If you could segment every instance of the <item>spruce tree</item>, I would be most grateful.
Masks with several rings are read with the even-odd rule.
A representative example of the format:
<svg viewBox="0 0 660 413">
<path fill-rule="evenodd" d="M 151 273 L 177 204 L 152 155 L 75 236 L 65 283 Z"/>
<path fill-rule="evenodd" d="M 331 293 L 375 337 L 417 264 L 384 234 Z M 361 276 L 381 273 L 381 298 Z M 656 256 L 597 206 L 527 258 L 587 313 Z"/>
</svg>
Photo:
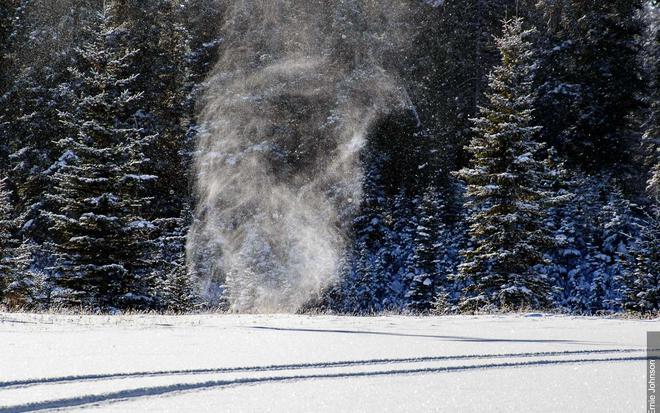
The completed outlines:
<svg viewBox="0 0 660 413">
<path fill-rule="evenodd" d="M 138 47 L 133 64 L 134 72 L 139 75 L 135 80 L 134 87 L 144 93 L 138 105 L 143 128 L 147 134 L 155 136 L 153 144 L 146 148 L 146 154 L 153 160 L 148 166 L 149 173 L 160 177 L 153 185 L 154 197 L 152 205 L 156 215 L 161 218 L 178 218 L 189 197 L 189 174 L 193 141 L 191 140 L 193 111 L 191 61 L 191 35 L 182 22 L 182 13 L 187 5 L 179 0 L 152 0 L 148 2 L 128 2 L 123 0 L 116 3 L 120 6 L 116 12 L 129 30 L 130 42 Z"/>
<path fill-rule="evenodd" d="M 151 139 L 140 128 L 140 120 L 134 111 L 136 102 L 142 95 L 132 87 L 137 77 L 131 69 L 136 51 L 127 43 L 128 33 L 115 14 L 116 3 L 110 1 L 103 13 L 99 15 L 97 24 L 91 27 L 91 40 L 78 50 L 77 65 L 70 70 L 73 80 L 68 91 L 71 104 L 69 109 L 60 113 L 62 122 L 70 131 L 69 135 L 57 142 L 62 152 L 68 155 L 68 162 L 60 166 L 54 175 L 55 189 L 49 197 L 57 209 L 49 215 L 53 221 L 55 266 L 51 270 L 57 274 L 57 298 L 62 304 L 101 308 L 143 308 L 150 305 L 149 289 L 152 282 L 148 269 L 150 264 L 144 252 L 148 244 L 148 234 L 154 229 L 146 213 L 150 200 L 144 196 L 145 189 L 156 177 L 142 174 L 147 160 L 142 152 Z"/>
<path fill-rule="evenodd" d="M 447 230 L 441 218 L 445 207 L 441 204 L 440 195 L 435 187 L 430 186 L 423 196 L 417 208 L 418 216 L 418 223 L 413 241 L 414 245 L 414 254 L 412 258 L 414 276 L 410 282 L 407 294 L 409 308 L 419 311 L 428 311 L 433 307 L 437 291 L 444 287 L 443 274 L 439 273 L 438 265 L 444 253 L 440 248 L 440 235 Z"/>
<path fill-rule="evenodd" d="M 657 162 L 652 170 L 648 181 L 647 190 L 649 203 L 638 224 L 640 231 L 631 252 L 632 259 L 629 259 L 619 280 L 621 288 L 621 306 L 626 310 L 639 313 L 647 313 L 652 314 L 660 311 L 660 175 L 660 162 L 657 129 L 657 113 L 654 112 L 646 133 L 647 147 L 652 162 Z M 657 112 L 657 101 L 652 109 Z"/>
<path fill-rule="evenodd" d="M 615 183 L 614 187 L 608 191 L 607 201 L 601 211 L 601 224 L 603 233 L 601 247 L 602 251 L 610 257 L 614 266 L 613 273 L 620 273 L 618 267 L 620 263 L 627 260 L 630 247 L 631 239 L 635 234 L 635 215 L 632 210 L 632 205 L 625 196 L 622 189 Z"/>
<path fill-rule="evenodd" d="M 619 280 L 621 287 L 621 305 L 625 310 L 638 313 L 655 314 L 660 310 L 660 207 L 656 204 L 640 223 L 640 234 L 631 252 L 633 259 L 629 262 Z"/>
<path fill-rule="evenodd" d="M 579 180 L 572 172 L 567 169 L 565 160 L 561 158 L 555 148 L 551 147 L 547 150 L 546 167 L 549 171 L 548 179 L 544 184 L 546 190 L 554 193 L 556 202 L 547 208 L 546 225 L 552 233 L 554 245 L 546 254 L 549 262 L 541 269 L 547 275 L 552 287 L 553 306 L 560 309 L 565 309 L 568 289 L 569 271 L 580 258 L 580 252 L 577 248 L 577 243 L 581 240 L 579 230 L 577 226 L 577 205 L 574 194 Z"/>
<path fill-rule="evenodd" d="M 33 251 L 34 246 L 27 242 L 23 242 L 16 240 L 14 247 L 10 249 L 9 255 L 5 257 L 3 265 L 9 268 L 7 272 L 8 276 L 2 302 L 11 308 L 17 308 L 24 309 L 33 307 L 35 303 L 35 275 L 30 268 L 32 263 Z"/>
<path fill-rule="evenodd" d="M 189 270 L 186 261 L 186 245 L 188 229 L 193 215 L 188 207 L 182 211 L 180 218 L 169 218 L 154 220 L 157 235 L 150 243 L 150 255 L 152 264 L 149 269 L 157 280 L 153 294 L 158 300 L 158 308 L 176 312 L 184 312 L 192 309 L 200 301 L 197 292 L 193 272 Z"/>
<path fill-rule="evenodd" d="M 653 198 L 660 199 L 660 110 L 660 98 L 656 91 L 651 108 L 651 115 L 648 121 L 646 130 L 644 136 L 644 145 L 647 156 L 646 160 L 649 170 L 646 189 L 648 194 Z"/>
<path fill-rule="evenodd" d="M 615 278 L 626 254 L 631 222 L 627 217 L 630 212 L 625 199 L 610 176 L 601 174 L 592 176 L 588 176 L 577 171 L 565 171 L 558 176 L 565 176 L 559 184 L 560 192 L 570 197 L 549 210 L 548 226 L 554 234 L 555 246 L 548 252 L 549 264 L 543 268 L 552 281 L 555 304 L 559 309 L 580 314 L 589 314 L 612 309 L 616 301 Z"/>
<path fill-rule="evenodd" d="M 96 0 L 43 1 L 39 0 L 9 0 L 12 18 L 9 36 L 1 66 L 9 72 L 6 88 L 0 87 L 0 135 L 4 138 L 0 144 L 0 152 L 7 150 L 7 159 L 0 154 L 0 169 L 6 168 L 11 171 L 17 208 L 26 221 L 22 231 L 23 237 L 38 244 L 49 240 L 49 222 L 42 212 L 48 208 L 44 195 L 52 190 L 52 182 L 49 178 L 60 155 L 55 142 L 62 138 L 64 126 L 59 122 L 58 111 L 62 109 L 66 95 L 65 85 L 70 77 L 67 69 L 74 57 L 74 48 L 87 37 L 87 31 L 79 29 L 87 20 Z M 40 260 L 49 261 L 44 248 L 36 252 Z"/>
<path fill-rule="evenodd" d="M 192 311 L 199 300 L 195 287 L 192 281 L 190 273 L 187 268 L 185 261 L 179 258 L 173 263 L 173 267 L 160 284 L 160 288 L 159 295 L 163 303 L 166 310 L 178 313 L 183 313 Z"/>
<path fill-rule="evenodd" d="M 9 189 L 7 187 L 7 179 L 0 180 L 0 297 L 2 299 L 10 278 L 10 273 L 12 269 L 9 265 L 8 260 L 11 254 L 11 250 L 15 228 L 13 218 L 12 220 L 13 208 L 11 202 Z"/>
<path fill-rule="evenodd" d="M 382 310 L 389 293 L 389 273 L 386 267 L 387 256 L 390 252 L 386 197 L 383 188 L 383 177 L 380 172 L 382 165 L 382 160 L 374 149 L 370 148 L 367 152 L 368 163 L 367 170 L 363 185 L 364 194 L 359 213 L 353 222 L 354 240 L 353 244 L 352 269 L 348 275 L 349 284 L 346 292 L 348 312 L 370 312 Z"/>
<path fill-rule="evenodd" d="M 464 310 L 476 310 L 484 308 L 519 309 L 528 307 L 541 308 L 548 305 L 549 287 L 546 276 L 536 271 L 535 266 L 545 263 L 542 252 L 551 242 L 544 225 L 544 205 L 550 195 L 541 187 L 546 178 L 545 164 L 536 158 L 542 145 L 534 140 L 539 128 L 533 125 L 532 110 L 533 98 L 531 80 L 533 65 L 533 50 L 529 38 L 535 31 L 523 29 L 523 19 L 516 18 L 504 22 L 504 34 L 496 40 L 502 57 L 502 64 L 494 69 L 489 78 L 488 104 L 480 109 L 480 116 L 474 120 L 474 137 L 467 149 L 473 156 L 470 167 L 459 171 L 458 176 L 467 182 L 468 207 L 472 209 L 469 218 L 469 234 L 474 246 L 463 253 L 464 261 L 459 268 L 459 277 L 472 282 L 466 289 L 461 305 Z"/>
<path fill-rule="evenodd" d="M 17 215 L 11 199 L 11 194 L 7 187 L 9 181 L 5 178 L 0 181 L 0 303 L 6 304 L 10 307 L 25 307 L 31 303 L 32 283 L 32 276 L 30 269 L 32 258 L 32 252 L 29 244 L 18 238 L 18 233 L 21 227 L 21 218 Z"/>
<path fill-rule="evenodd" d="M 351 284 L 353 284 L 350 289 L 351 293 L 349 297 L 348 305 L 347 309 L 351 312 L 358 313 L 372 313 L 377 306 L 373 292 L 374 285 L 373 280 L 374 273 L 372 262 L 372 254 L 368 247 L 365 238 L 357 241 L 355 248 L 355 255 L 353 268 L 351 276 Z"/>
<path fill-rule="evenodd" d="M 288 280 L 286 276 L 286 270 L 276 257 L 271 239 L 257 223 L 246 229 L 238 255 L 238 259 L 230 264 L 226 276 L 226 282 L 228 296 L 232 305 L 231 310 L 241 312 L 267 309 L 276 310 L 283 310 L 284 302 L 275 302 L 271 291 L 283 291 L 283 295 L 290 292 L 285 284 Z"/>
<path fill-rule="evenodd" d="M 590 314 L 619 311 L 619 285 L 620 276 L 624 271 L 626 263 L 630 261 L 632 248 L 637 234 L 636 219 L 630 203 L 624 196 L 616 181 L 606 174 L 593 177 L 576 177 L 573 185 L 574 197 L 560 208 L 562 224 L 559 231 L 555 230 L 557 241 L 557 248 L 553 249 L 551 268 L 559 273 L 559 277 L 552 277 L 556 286 L 563 289 L 562 299 L 558 300 L 558 305 L 575 313 Z"/>
<path fill-rule="evenodd" d="M 40 243 L 48 239 L 48 220 L 42 213 L 47 203 L 43 194 L 52 190 L 52 182 L 49 178 L 59 160 L 55 143 L 62 135 L 64 128 L 59 121 L 58 112 L 61 107 L 59 86 L 49 85 L 45 78 L 46 73 L 28 66 L 17 72 L 11 91 L 5 95 L 6 115 L 11 120 L 8 135 L 13 140 L 7 162 L 15 181 L 15 191 L 18 202 L 16 206 L 26 219 L 25 237 Z"/>
<path fill-rule="evenodd" d="M 647 118 L 643 126 L 644 132 L 643 136 L 644 164 L 648 170 L 646 190 L 652 201 L 660 200 L 660 90 L 660 69 L 657 64 L 660 57 L 660 24 L 657 19 L 660 15 L 660 10 L 656 4 L 655 8 L 649 4 L 647 8 L 648 17 L 647 40 L 642 59 L 646 63 L 649 81 L 645 100 L 648 107 Z"/>
<path fill-rule="evenodd" d="M 390 284 L 390 288 L 394 307 L 404 309 L 408 303 L 408 298 L 407 296 L 408 288 L 415 275 L 414 270 L 415 266 L 413 260 L 415 251 L 414 246 L 415 231 L 418 225 L 417 218 L 412 200 L 410 196 L 403 188 L 394 198 L 391 204 L 392 216 L 391 232 L 389 245 L 391 245 L 392 263 L 389 270 L 392 280 Z"/>
<path fill-rule="evenodd" d="M 632 258 L 628 260 L 620 279 L 622 300 L 621 305 L 626 310 L 641 313 L 657 313 L 660 309 L 660 146 L 660 100 L 658 94 L 658 87 L 660 79 L 657 61 L 660 50 L 660 32 L 657 18 L 659 13 L 657 4 L 648 3 L 647 8 L 647 39 L 644 56 L 650 80 L 646 98 L 649 108 L 647 120 L 644 125 L 643 146 L 645 154 L 644 164 L 649 170 L 646 185 L 646 192 L 649 198 L 643 212 L 642 219 L 638 220 L 639 234 L 631 250 Z"/>
</svg>

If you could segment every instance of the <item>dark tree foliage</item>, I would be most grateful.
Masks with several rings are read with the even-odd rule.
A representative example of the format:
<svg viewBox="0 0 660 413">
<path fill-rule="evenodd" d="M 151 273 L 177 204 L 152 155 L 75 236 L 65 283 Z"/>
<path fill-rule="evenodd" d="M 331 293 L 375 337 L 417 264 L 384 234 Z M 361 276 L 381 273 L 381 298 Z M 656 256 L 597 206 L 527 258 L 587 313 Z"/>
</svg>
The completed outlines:
<svg viewBox="0 0 660 413">
<path fill-rule="evenodd" d="M 189 61 L 192 57 L 190 32 L 184 25 L 182 19 L 185 4 L 170 0 L 158 0 L 145 2 L 117 1 L 115 12 L 130 31 L 129 43 L 136 48 L 132 70 L 138 76 L 135 80 L 134 87 L 142 92 L 142 99 L 135 104 L 136 116 L 140 116 L 140 125 L 149 134 L 155 136 L 155 141 L 144 152 L 152 161 L 149 166 L 150 173 L 159 176 L 154 188 L 155 192 L 170 195 L 166 197 L 156 197 L 152 205 L 161 217 L 178 217 L 189 197 L 188 171 L 190 167 L 189 153 L 193 150 L 189 134 L 193 115 L 192 86 L 192 75 Z"/>
<path fill-rule="evenodd" d="M 24 213 L 26 221 L 25 237 L 40 243 L 48 240 L 48 222 L 41 212 L 47 208 L 43 194 L 49 191 L 52 185 L 48 177 L 54 170 L 50 167 L 57 162 L 60 154 L 54 143 L 62 136 L 63 128 L 59 121 L 58 114 L 65 98 L 61 86 L 68 78 L 67 66 L 72 58 L 73 49 L 85 39 L 86 32 L 77 29 L 94 13 L 88 8 L 99 2 L 90 0 L 18 0 L 12 2 L 9 41 L 6 46 L 2 68 L 8 71 L 9 75 L 0 93 L 0 135 L 6 137 L 0 145 L 1 168 L 11 170 L 17 199 L 17 207 Z"/>
<path fill-rule="evenodd" d="M 0 3 L 0 96 L 4 94 L 10 83 L 10 61 L 9 57 L 12 34 L 14 30 L 14 17 L 18 5 L 15 0 L 2 0 Z"/>
<path fill-rule="evenodd" d="M 441 195 L 435 187 L 430 186 L 416 204 L 418 220 L 413 239 L 414 253 L 410 260 L 414 267 L 409 271 L 412 277 L 409 281 L 410 285 L 406 296 L 409 301 L 409 308 L 420 311 L 429 311 L 433 306 L 435 298 L 446 282 L 443 278 L 446 277 L 446 273 L 440 273 L 441 269 L 439 265 L 445 253 L 442 248 L 447 246 L 440 243 L 441 236 L 446 230 L 442 217 L 445 209 L 441 202 Z"/>
<path fill-rule="evenodd" d="M 360 204 L 339 212 L 347 239 L 338 282 L 320 299 L 308 303 L 304 308 L 364 313 L 394 310 L 424 313 L 540 307 L 580 314 L 599 314 L 619 311 L 658 312 L 658 202 L 660 191 L 660 149 L 658 129 L 658 5 L 656 0 L 408 0 L 410 17 L 393 29 L 411 36 L 379 57 L 385 70 L 395 77 L 405 101 L 371 122 L 362 154 L 363 194 Z M 206 79 L 220 54 L 245 36 L 225 31 L 237 26 L 227 0 L 0 0 L 0 177 L 7 177 L 0 192 L 0 295 L 3 306 L 46 309 L 53 305 L 82 306 L 104 310 L 142 309 L 183 312 L 207 306 L 228 307 L 227 301 L 252 299 L 251 292 L 272 281 L 268 277 L 242 285 L 243 273 L 226 274 L 237 280 L 232 291 L 220 285 L 208 302 L 200 282 L 223 271 L 221 262 L 213 259 L 222 249 L 221 241 L 186 250 L 188 229 L 194 221 L 193 160 L 199 126 L 195 120 Z M 360 12 L 378 13 L 379 2 L 345 1 L 355 14 L 342 14 L 325 5 L 333 27 L 319 53 L 348 66 L 368 57 L 353 50 L 380 50 L 385 36 L 359 36 L 354 29 L 366 27 Z M 329 149 L 322 138 L 312 144 L 289 151 L 272 167 L 277 176 L 299 169 L 312 170 Z M 241 254 L 262 259 L 253 265 L 285 279 L 272 259 L 256 253 L 272 245 L 253 227 Z M 291 123 L 305 122 L 315 109 L 308 98 L 290 94 L 277 105 L 289 105 Z M 511 19 L 503 33 L 502 19 Z"/>
<path fill-rule="evenodd" d="M 141 129 L 138 114 L 134 112 L 134 103 L 142 97 L 142 93 L 133 89 L 136 78 L 133 67 L 136 52 L 127 41 L 130 33 L 113 11 L 111 3 L 99 16 L 98 23 L 90 27 L 91 41 L 78 50 L 77 65 L 70 68 L 72 80 L 66 92 L 70 95 L 71 107 L 60 113 L 61 120 L 71 132 L 57 143 L 65 157 L 54 174 L 55 188 L 49 198 L 57 208 L 52 214 L 56 264 L 53 269 L 59 288 L 59 300 L 67 305 L 108 308 L 145 307 L 149 305 L 149 262 L 145 254 L 146 236 L 153 226 L 146 214 L 151 200 L 143 195 L 144 187 L 157 178 L 143 173 L 147 160 L 141 154 L 153 138 Z"/>
<path fill-rule="evenodd" d="M 420 29 L 420 37 L 415 41 L 420 43 L 418 60 L 412 67 L 417 86 L 413 88 L 423 124 L 431 130 L 435 141 L 435 148 L 440 154 L 451 153 L 444 165 L 446 176 L 447 168 L 456 169 L 466 165 L 468 157 L 463 148 L 472 137 L 470 118 L 477 114 L 478 106 L 484 102 L 484 93 L 488 81 L 487 76 L 493 66 L 498 63 L 500 57 L 493 37 L 501 33 L 501 20 L 508 15 L 516 15 L 516 7 L 529 2 L 512 0 L 474 0 L 464 1 L 450 0 L 431 10 L 424 12 L 424 24 Z"/>
<path fill-rule="evenodd" d="M 646 70 L 648 80 L 647 92 L 644 100 L 648 108 L 643 125 L 643 137 L 642 141 L 643 163 L 648 172 L 646 179 L 647 186 L 646 191 L 655 203 L 660 199 L 660 84 L 660 69 L 658 63 L 660 56 L 660 10 L 657 5 L 653 7 L 647 4 L 647 13 L 645 21 L 647 22 L 645 41 L 641 60 Z"/>
<path fill-rule="evenodd" d="M 22 221 L 21 217 L 17 215 L 8 186 L 7 178 L 0 180 L 0 302 L 15 308 L 23 308 L 32 303 L 31 296 L 34 292 L 33 275 L 29 269 L 32 255 L 31 248 L 27 243 L 23 243 L 19 237 L 19 232 Z"/>
<path fill-rule="evenodd" d="M 656 314 L 660 309 L 660 209 L 656 204 L 649 214 L 640 221 L 640 235 L 632 250 L 633 260 L 627 262 L 627 266 L 622 273 L 620 278 L 622 295 L 621 304 L 624 309 L 639 313 Z"/>
<path fill-rule="evenodd" d="M 13 241 L 12 237 L 16 229 L 12 218 L 13 210 L 6 178 L 0 181 L 0 257 L 3 261 L 0 261 L 0 298 L 3 296 L 8 284 L 10 272 L 14 269 L 10 268 L 6 260 L 11 254 L 10 249 L 12 246 Z"/>
<path fill-rule="evenodd" d="M 572 161 L 593 172 L 614 168 L 622 176 L 630 172 L 635 151 L 635 143 L 639 135 L 631 126 L 631 118 L 641 107 L 640 98 L 644 83 L 638 59 L 642 26 L 639 15 L 643 0 L 623 0 L 605 1 L 583 0 L 540 0 L 538 5 L 547 24 L 546 31 L 547 39 L 542 51 L 537 105 L 540 123 L 544 128 L 543 136 Z"/>
</svg>

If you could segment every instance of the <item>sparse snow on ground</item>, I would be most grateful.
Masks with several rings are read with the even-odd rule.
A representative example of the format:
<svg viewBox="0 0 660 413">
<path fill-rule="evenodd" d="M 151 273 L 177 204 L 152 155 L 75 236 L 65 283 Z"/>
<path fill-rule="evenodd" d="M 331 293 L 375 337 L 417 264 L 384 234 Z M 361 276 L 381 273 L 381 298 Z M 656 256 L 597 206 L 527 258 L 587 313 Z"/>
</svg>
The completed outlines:
<svg viewBox="0 0 660 413">
<path fill-rule="evenodd" d="M 525 316 L 436 317 L 422 318 L 394 316 L 371 318 L 322 316 L 262 315 L 219 315 L 168 317 L 147 316 L 71 316 L 0 314 L 0 413 L 62 409 L 101 412 L 575 412 L 645 412 L 645 354 L 646 331 L 660 330 L 658 321 L 642 321 L 531 315 Z"/>
</svg>

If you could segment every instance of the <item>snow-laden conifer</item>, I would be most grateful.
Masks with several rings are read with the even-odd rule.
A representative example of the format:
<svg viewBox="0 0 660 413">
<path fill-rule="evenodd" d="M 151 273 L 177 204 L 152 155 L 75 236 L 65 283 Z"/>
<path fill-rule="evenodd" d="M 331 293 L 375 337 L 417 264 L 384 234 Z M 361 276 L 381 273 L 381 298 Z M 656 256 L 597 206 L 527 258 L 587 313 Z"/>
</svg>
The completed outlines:
<svg viewBox="0 0 660 413">
<path fill-rule="evenodd" d="M 129 42 L 129 33 L 116 16 L 117 2 L 110 2 L 91 29 L 91 40 L 77 50 L 77 63 L 70 69 L 72 79 L 68 91 L 72 103 L 68 109 L 60 113 L 61 120 L 70 130 L 69 135 L 57 142 L 63 153 L 68 154 L 67 161 L 54 173 L 55 189 L 49 197 L 56 207 L 52 214 L 56 264 L 51 270 L 56 274 L 58 289 L 54 294 L 62 304 L 106 308 L 141 308 L 150 305 L 151 298 L 148 293 L 152 282 L 148 268 L 151 264 L 146 253 L 149 234 L 154 228 L 147 210 L 150 200 L 146 195 L 148 187 L 157 177 L 143 173 L 148 160 L 143 151 L 153 137 L 145 136 L 136 113 L 136 103 L 143 94 L 133 88 L 137 76 L 133 70 L 135 50 Z"/>
<path fill-rule="evenodd" d="M 542 144 L 536 141 L 536 135 L 540 128 L 534 125 L 532 113 L 533 96 L 531 76 L 534 68 L 533 47 L 529 39 L 534 32 L 523 28 L 523 19 L 516 18 L 504 22 L 504 34 L 496 40 L 503 62 L 490 74 L 486 105 L 480 108 L 480 116 L 474 119 L 474 137 L 466 149 L 472 156 L 470 166 L 459 171 L 458 176 L 467 183 L 468 206 L 472 211 L 468 219 L 470 226 L 469 232 L 473 246 L 463 252 L 464 261 L 459 267 L 459 276 L 472 282 L 464 293 L 461 305 L 465 310 L 492 308 L 518 309 L 528 307 L 540 308 L 548 305 L 550 289 L 546 276 L 534 268 L 544 262 L 543 250 L 552 242 L 544 225 L 545 204 L 549 201 L 550 193 L 544 189 L 542 184 L 546 179 L 547 171 L 543 161 L 538 159 Z"/>
</svg>

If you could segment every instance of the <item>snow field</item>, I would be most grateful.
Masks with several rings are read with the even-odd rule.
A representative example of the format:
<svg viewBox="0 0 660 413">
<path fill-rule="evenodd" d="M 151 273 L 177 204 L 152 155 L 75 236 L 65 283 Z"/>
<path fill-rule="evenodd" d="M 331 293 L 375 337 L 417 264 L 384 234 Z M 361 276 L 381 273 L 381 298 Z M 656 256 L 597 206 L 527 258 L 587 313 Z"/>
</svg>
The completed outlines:
<svg viewBox="0 0 660 413">
<path fill-rule="evenodd" d="M 644 411 L 645 331 L 659 328 L 658 322 L 546 316 L 540 317 L 507 316 L 418 318 L 410 317 L 315 317 L 282 315 L 157 317 L 153 316 L 111 317 L 91 316 L 83 317 L 4 314 L 0 316 L 0 413 L 56 410 L 131 411 L 365 411 L 514 411 L 575 412 L 601 411 L 624 412 Z"/>
</svg>

